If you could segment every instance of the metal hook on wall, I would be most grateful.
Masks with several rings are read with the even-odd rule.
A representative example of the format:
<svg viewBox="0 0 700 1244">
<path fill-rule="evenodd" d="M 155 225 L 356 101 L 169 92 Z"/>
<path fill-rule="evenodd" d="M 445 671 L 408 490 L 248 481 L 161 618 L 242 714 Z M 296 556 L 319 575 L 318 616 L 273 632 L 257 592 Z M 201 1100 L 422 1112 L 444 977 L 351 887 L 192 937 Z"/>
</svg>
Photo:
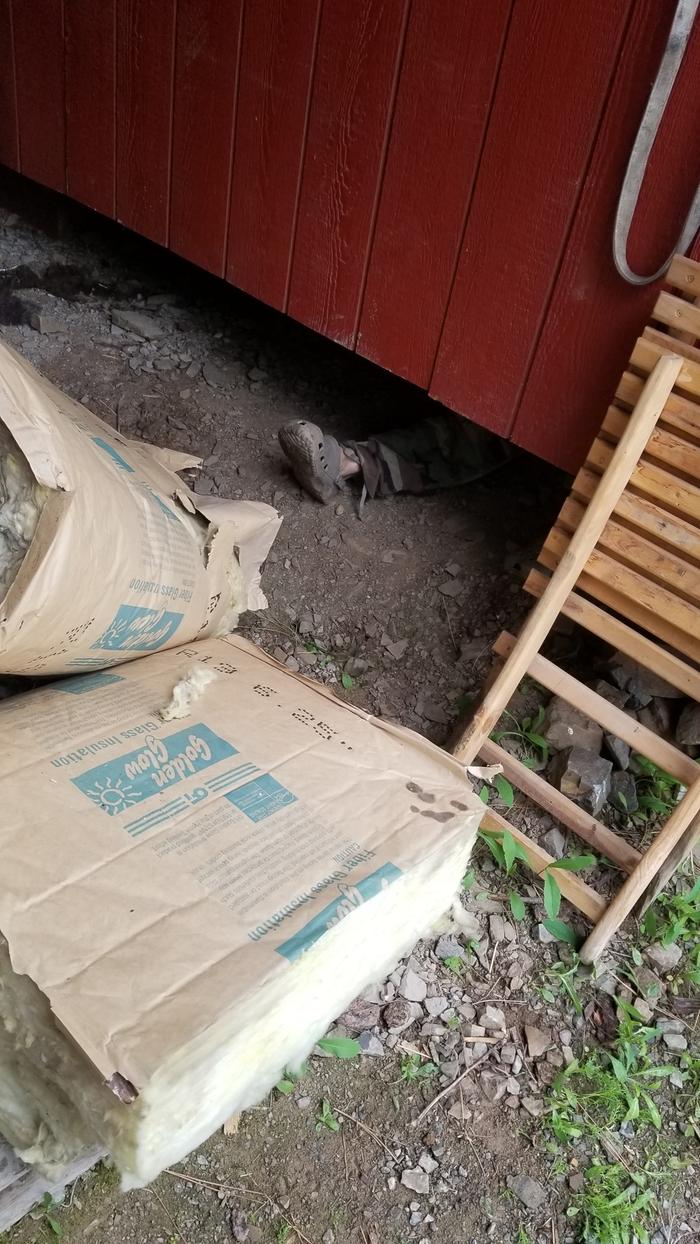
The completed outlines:
<svg viewBox="0 0 700 1244">
<path fill-rule="evenodd" d="M 700 228 L 700 185 L 696 190 L 694 199 L 677 244 L 667 259 L 654 274 L 642 277 L 629 267 L 627 256 L 628 239 L 651 152 L 690 37 L 700 0 L 678 0 L 665 50 L 627 166 L 616 213 L 613 242 L 613 258 L 618 273 L 629 283 L 635 285 L 651 284 L 665 273 L 675 253 L 684 253 Z"/>
</svg>

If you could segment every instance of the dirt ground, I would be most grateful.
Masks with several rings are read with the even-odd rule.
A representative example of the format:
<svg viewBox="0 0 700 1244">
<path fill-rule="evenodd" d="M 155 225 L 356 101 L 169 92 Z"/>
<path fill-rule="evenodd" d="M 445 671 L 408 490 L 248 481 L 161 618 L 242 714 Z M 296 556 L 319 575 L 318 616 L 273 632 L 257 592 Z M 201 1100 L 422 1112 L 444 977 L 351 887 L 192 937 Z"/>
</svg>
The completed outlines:
<svg viewBox="0 0 700 1244">
<path fill-rule="evenodd" d="M 354 439 L 419 418 L 436 407 L 411 387 L 176 259 L 83 211 L 59 207 L 47 196 L 21 201 L 8 181 L 0 201 L 0 269 L 26 265 L 32 273 L 0 283 L 0 333 L 61 387 L 127 435 L 197 453 L 205 460 L 196 490 L 271 502 L 285 518 L 263 577 L 270 611 L 242 620 L 246 633 L 282 660 L 333 685 L 339 695 L 445 743 L 488 672 L 490 644 L 502 629 L 515 627 L 529 605 L 519 585 L 566 492 L 567 479 L 524 454 L 480 483 L 419 498 L 404 496 L 360 506 L 351 488 L 325 509 L 305 496 L 289 475 L 276 436 L 284 421 L 301 416 Z M 322 1244 L 482 1244 L 551 1244 L 583 1238 L 569 1208 L 588 1155 L 574 1144 L 562 1152 L 543 1123 L 547 1093 L 570 1053 L 601 1037 L 609 995 L 586 982 L 580 1015 L 566 990 L 551 987 L 564 953 L 539 938 L 535 888 L 524 886 L 527 918 L 511 924 L 501 878 L 491 860 L 479 854 L 475 884 L 464 898 L 479 926 L 470 951 L 463 940 L 451 967 L 428 941 L 415 954 L 430 998 L 445 996 L 447 1021 L 433 1034 L 426 1014 L 391 1040 L 385 1014 L 401 979 L 377 993 L 364 1035 L 376 1037 L 368 1053 L 347 1062 L 317 1057 L 289 1096 L 276 1093 L 245 1115 L 235 1136 L 218 1135 L 150 1189 L 120 1196 L 114 1174 L 105 1166 L 76 1182 L 63 1206 L 38 1213 L 7 1234 L 12 1244 L 47 1241 L 59 1230 L 65 1241 L 99 1240 L 101 1244 L 206 1244 L 210 1241 Z M 686 1162 L 660 1199 L 655 1244 L 700 1235 L 700 1204 L 694 1167 Z M 488 1005 L 504 1009 L 504 1031 L 485 1045 L 484 1062 L 417 1124 L 418 1116 L 450 1079 L 450 1044 L 477 1042 L 467 1029 Z M 144 310 L 163 332 L 151 342 L 114 327 L 113 309 Z M 531 1054 L 523 1032 L 529 1023 L 546 1034 L 545 1050 Z M 428 1174 L 429 1190 L 417 1192 L 401 1179 L 410 1171 Z M 493 1067 L 513 1070 L 507 1093 L 494 1090 Z M 319 1121 L 322 1100 L 329 1102 L 338 1131 Z M 435 1073 L 413 1076 L 435 1053 Z M 669 1113 L 669 1144 L 679 1131 Z"/>
</svg>

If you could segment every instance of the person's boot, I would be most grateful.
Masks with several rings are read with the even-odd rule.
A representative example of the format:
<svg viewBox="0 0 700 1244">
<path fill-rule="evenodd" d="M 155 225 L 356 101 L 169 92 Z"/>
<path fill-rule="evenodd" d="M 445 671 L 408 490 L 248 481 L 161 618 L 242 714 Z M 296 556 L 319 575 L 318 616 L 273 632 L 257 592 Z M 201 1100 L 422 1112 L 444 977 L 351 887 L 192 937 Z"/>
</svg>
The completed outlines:
<svg viewBox="0 0 700 1244">
<path fill-rule="evenodd" d="M 340 443 L 333 436 L 326 434 L 315 424 L 302 420 L 296 420 L 283 425 L 278 434 L 279 443 L 299 484 L 316 499 L 324 504 L 329 504 L 337 495 L 342 477 L 343 452 Z"/>
</svg>

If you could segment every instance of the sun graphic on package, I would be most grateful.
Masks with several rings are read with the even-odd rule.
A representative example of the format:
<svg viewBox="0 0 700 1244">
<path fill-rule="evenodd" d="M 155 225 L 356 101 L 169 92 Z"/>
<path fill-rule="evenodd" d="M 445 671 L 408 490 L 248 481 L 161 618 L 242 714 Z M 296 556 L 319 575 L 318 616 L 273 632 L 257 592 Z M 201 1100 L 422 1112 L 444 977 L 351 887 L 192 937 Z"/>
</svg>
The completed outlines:
<svg viewBox="0 0 700 1244">
<path fill-rule="evenodd" d="M 115 815 L 136 804 L 139 800 L 139 793 L 130 785 L 123 783 L 121 779 L 112 780 L 108 778 L 104 781 L 96 781 L 94 787 L 86 792 L 91 800 L 110 815 Z"/>
</svg>

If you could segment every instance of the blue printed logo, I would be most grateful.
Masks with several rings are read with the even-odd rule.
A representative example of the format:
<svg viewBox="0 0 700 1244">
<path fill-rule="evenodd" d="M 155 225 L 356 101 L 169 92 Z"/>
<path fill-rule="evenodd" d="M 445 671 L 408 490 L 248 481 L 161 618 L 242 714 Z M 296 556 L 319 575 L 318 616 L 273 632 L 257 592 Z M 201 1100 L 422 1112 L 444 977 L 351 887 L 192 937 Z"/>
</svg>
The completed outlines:
<svg viewBox="0 0 700 1244">
<path fill-rule="evenodd" d="M 257 822 L 266 819 L 282 808 L 296 802 L 296 797 L 267 773 L 225 795 L 226 799 L 243 812 L 250 821 Z"/>
<path fill-rule="evenodd" d="M 109 456 L 118 467 L 122 470 L 129 473 L 134 473 L 134 469 L 111 444 L 101 437 L 97 436 L 92 436 L 92 441 Z"/>
<path fill-rule="evenodd" d="M 296 960 L 332 927 L 358 907 L 375 896 L 401 876 L 401 870 L 392 863 L 388 862 L 376 871 L 352 885 L 339 885 L 339 897 L 329 904 L 292 937 L 276 948 L 277 952 L 290 961 Z"/>
<path fill-rule="evenodd" d="M 97 766 L 72 779 L 72 783 L 98 807 L 111 816 L 117 815 L 158 793 L 209 768 L 221 761 L 237 754 L 237 749 L 200 723 L 164 737 L 146 736 L 143 747 Z"/>
<path fill-rule="evenodd" d="M 87 693 L 124 680 L 123 676 L 102 672 L 93 674 L 68 678 L 54 684 L 53 690 L 76 695 Z"/>
<path fill-rule="evenodd" d="M 165 645 L 172 639 L 184 615 L 179 612 L 152 609 L 133 605 L 121 605 L 104 633 L 91 645 L 91 649 L 155 651 Z"/>
</svg>

